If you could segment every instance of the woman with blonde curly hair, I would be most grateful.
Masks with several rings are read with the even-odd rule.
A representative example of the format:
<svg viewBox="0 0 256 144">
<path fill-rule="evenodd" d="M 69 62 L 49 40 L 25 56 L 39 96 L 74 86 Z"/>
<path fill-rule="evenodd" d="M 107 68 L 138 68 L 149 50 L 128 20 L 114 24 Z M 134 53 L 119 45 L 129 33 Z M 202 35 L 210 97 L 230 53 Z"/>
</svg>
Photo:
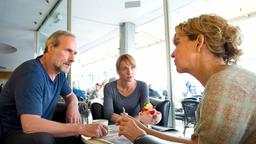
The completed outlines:
<svg viewBox="0 0 256 144">
<path fill-rule="evenodd" d="M 232 144 L 245 143 L 251 144 L 256 142 L 256 76 L 255 74 L 236 65 L 235 64 L 241 54 L 241 49 L 238 48 L 241 42 L 240 30 L 236 27 L 232 26 L 222 17 L 215 15 L 199 15 L 201 16 L 192 18 L 176 26 L 175 31 L 176 31 L 173 42 L 176 48 L 171 55 L 174 60 L 176 66 L 176 70 L 180 73 L 188 73 L 195 77 L 205 88 L 204 96 L 197 110 L 197 123 L 192 136 L 191 140 L 168 136 L 150 129 L 144 127 L 129 116 L 124 116 L 120 122 L 119 134 L 125 136 L 135 143 L 140 143 L 145 140 L 149 143 L 163 143 L 167 141 L 163 141 L 159 142 L 160 139 L 156 140 L 156 137 L 160 138 L 164 140 L 185 143 L 218 143 Z M 151 136 L 146 135 L 147 134 L 155 136 L 153 140 Z"/>
</svg>

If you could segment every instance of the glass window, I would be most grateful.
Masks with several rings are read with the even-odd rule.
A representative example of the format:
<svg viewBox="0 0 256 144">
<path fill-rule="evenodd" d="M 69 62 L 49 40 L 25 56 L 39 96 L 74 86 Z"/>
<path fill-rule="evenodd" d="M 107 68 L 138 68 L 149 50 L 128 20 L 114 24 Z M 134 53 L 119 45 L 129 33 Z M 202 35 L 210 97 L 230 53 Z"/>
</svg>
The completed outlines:
<svg viewBox="0 0 256 144">
<path fill-rule="evenodd" d="M 252 35 L 256 33 L 255 25 L 256 25 L 256 17 L 255 13 L 254 15 L 255 16 L 251 15 L 252 17 L 248 17 L 247 19 L 241 20 L 240 20 L 233 22 L 233 24 L 239 26 L 241 30 L 243 36 L 243 40 L 241 46 L 242 51 L 243 49 L 243 54 L 240 58 L 240 61 L 238 61 L 238 64 L 245 68 L 250 70 L 256 73 L 256 67 L 254 66 L 256 62 L 256 58 L 255 55 L 256 51 L 254 47 L 255 47 L 256 43 L 254 39 L 254 35 Z"/>
<path fill-rule="evenodd" d="M 136 59 L 137 63 L 137 72 L 136 77 L 146 82 L 149 86 L 149 96 L 154 98 L 161 99 L 167 99 L 167 75 L 166 52 L 165 37 L 164 24 L 163 9 L 161 5 L 160 8 L 156 10 L 159 11 L 158 14 L 151 18 L 151 20 L 144 24 L 136 27 L 135 44 L 137 50 L 132 53 Z M 162 3 L 158 2 L 162 5 Z"/>
<path fill-rule="evenodd" d="M 37 34 L 37 55 L 39 55 L 43 54 L 45 47 L 45 43 L 48 37 L 49 36 L 54 32 L 58 30 L 67 30 L 67 0 L 62 0 L 64 1 L 59 1 L 56 5 L 55 9 L 50 13 L 46 20 L 40 28 Z"/>
<path fill-rule="evenodd" d="M 135 57 L 138 65 L 136 79 L 144 81 L 153 86 L 163 99 L 162 93 L 166 88 L 166 71 L 164 35 L 163 8 L 162 1 L 151 0 L 141 2 L 139 6 L 137 6 L 126 8 L 124 1 L 117 1 L 105 2 L 99 3 L 86 1 L 91 5 L 81 5 L 82 1 L 80 0 L 72 1 L 72 31 L 77 37 L 79 50 L 76 62 L 72 67 L 72 80 L 77 81 L 82 89 L 88 90 L 92 89 L 95 83 L 99 83 L 104 80 L 108 80 L 114 77 L 118 78 L 115 67 L 116 60 L 120 53 L 120 23 L 129 22 L 136 24 L 135 43 L 136 50 L 132 52 L 128 51 L 130 53 Z M 97 7 L 101 9 L 101 13 L 91 7 Z M 154 61 L 152 57 L 158 57 Z M 82 14 L 80 9 L 84 9 Z M 158 30 L 154 28 L 158 26 Z M 144 62 L 148 63 L 146 66 Z"/>
<path fill-rule="evenodd" d="M 91 90 L 96 83 L 101 83 L 105 80 L 109 81 L 108 80 L 113 77 L 116 77 L 115 63 L 119 53 L 118 46 L 119 48 L 119 38 L 118 34 L 119 33 L 115 32 L 117 35 L 106 41 L 92 48 L 87 49 L 83 50 L 83 47 L 80 47 L 80 51 L 77 56 L 76 58 L 76 62 L 72 65 L 72 81 L 76 81 L 81 89 L 87 90 Z"/>
<path fill-rule="evenodd" d="M 169 0 L 168 2 L 169 6 L 170 32 L 170 39 L 172 39 L 174 34 L 174 27 L 178 24 L 192 17 L 198 16 L 205 13 L 206 14 L 213 13 L 221 16 L 227 19 L 231 23 L 236 26 L 240 26 L 244 39 L 244 40 L 241 46 L 243 50 L 244 54 L 238 63 L 240 65 L 255 72 L 256 72 L 256 68 L 252 66 L 256 61 L 255 55 L 255 51 L 254 46 L 255 46 L 255 42 L 252 35 L 256 32 L 254 26 L 256 22 L 255 14 L 256 2 L 255 0 L 246 0 L 243 4 L 238 0 L 233 1 L 231 0 L 221 1 L 222 4 L 220 4 L 220 1 L 212 0 L 202 1 L 204 0 L 193 1 L 187 0 L 183 1 Z M 173 93 L 175 104 L 177 108 L 181 107 L 180 101 L 185 97 L 193 95 L 193 93 L 202 93 L 204 89 L 200 83 L 194 78 L 188 74 L 180 74 L 176 72 L 175 66 L 172 59 L 172 81 Z M 171 53 L 174 49 L 174 46 L 171 42 Z M 228 7 L 226 6 L 231 4 L 232 2 L 232 6 Z"/>
</svg>

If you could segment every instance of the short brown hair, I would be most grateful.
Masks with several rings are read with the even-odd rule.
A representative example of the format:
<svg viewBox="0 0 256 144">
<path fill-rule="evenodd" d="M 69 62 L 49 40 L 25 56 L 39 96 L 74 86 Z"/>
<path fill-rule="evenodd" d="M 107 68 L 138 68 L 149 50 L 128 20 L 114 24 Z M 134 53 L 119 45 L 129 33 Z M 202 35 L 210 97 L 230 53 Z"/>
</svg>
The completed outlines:
<svg viewBox="0 0 256 144">
<path fill-rule="evenodd" d="M 49 44 L 53 44 L 54 47 L 60 46 L 58 45 L 60 44 L 59 37 L 64 36 L 69 36 L 74 37 L 76 36 L 71 33 L 71 32 L 60 30 L 55 32 L 50 36 L 49 36 L 45 44 L 45 48 L 44 52 L 45 54 L 48 50 L 48 46 Z"/>
<path fill-rule="evenodd" d="M 119 71 L 120 65 L 120 64 L 122 61 L 126 61 L 130 63 L 134 66 L 136 67 L 136 61 L 135 60 L 131 55 L 127 54 L 124 54 L 118 57 L 120 58 L 117 59 L 116 66 L 116 71 Z"/>
</svg>

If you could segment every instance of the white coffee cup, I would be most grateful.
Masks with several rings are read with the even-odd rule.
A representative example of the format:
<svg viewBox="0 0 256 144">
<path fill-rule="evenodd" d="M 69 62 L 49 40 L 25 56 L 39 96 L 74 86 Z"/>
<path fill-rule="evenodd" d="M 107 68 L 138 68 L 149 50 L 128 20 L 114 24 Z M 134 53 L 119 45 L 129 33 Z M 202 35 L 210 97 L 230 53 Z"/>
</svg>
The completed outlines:
<svg viewBox="0 0 256 144">
<path fill-rule="evenodd" d="M 102 124 L 108 126 L 108 120 L 106 119 L 96 119 L 95 121 L 94 119 L 92 123 L 97 124 Z"/>
</svg>

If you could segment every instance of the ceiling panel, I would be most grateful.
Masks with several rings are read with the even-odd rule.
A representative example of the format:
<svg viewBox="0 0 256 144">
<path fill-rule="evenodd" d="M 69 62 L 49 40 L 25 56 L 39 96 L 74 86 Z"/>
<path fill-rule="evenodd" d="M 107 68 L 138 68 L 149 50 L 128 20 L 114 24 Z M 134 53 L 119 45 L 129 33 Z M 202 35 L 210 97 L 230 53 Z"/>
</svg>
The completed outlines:
<svg viewBox="0 0 256 144">
<path fill-rule="evenodd" d="M 0 43 L 8 44 L 18 49 L 18 51 L 12 54 L 0 54 L 0 66 L 6 67 L 6 69 L 0 69 L 0 71 L 12 71 L 20 64 L 25 61 L 34 57 L 35 51 L 35 31 L 46 16 L 58 0 L 51 0 L 49 4 L 43 0 L 0 0 Z"/>
<path fill-rule="evenodd" d="M 87 0 L 73 0 L 72 7 L 72 31 L 78 38 L 78 45 L 81 51 L 83 51 L 91 47 L 91 43 L 96 43 L 107 37 L 112 37 L 111 33 L 119 31 L 119 25 L 124 22 L 131 22 L 137 25 L 140 25 L 150 20 L 157 15 L 158 16 L 163 14 L 162 5 L 162 1 L 156 0 L 140 0 L 140 7 L 129 8 L 125 8 L 125 2 L 130 2 L 127 0 L 93 0 L 95 1 Z"/>
<path fill-rule="evenodd" d="M 78 38 L 78 46 L 85 49 L 109 36 L 113 37 L 112 32 L 118 33 L 120 23 L 125 22 L 130 22 L 134 23 L 138 26 L 142 25 L 146 22 L 150 21 L 155 18 L 161 16 L 163 12 L 162 4 L 163 0 L 140 0 L 140 7 L 130 8 L 125 8 L 125 2 L 133 1 L 135 0 L 72 0 L 72 30 Z M 0 42 L 8 44 L 19 49 L 15 54 L 0 54 L 0 65 L 8 68 L 0 71 L 11 71 L 20 64 L 25 61 L 34 57 L 36 47 L 35 44 L 35 31 L 46 16 L 58 0 L 49 0 L 49 4 L 44 0 L 0 0 Z M 250 13 L 256 12 L 256 0 L 226 0 L 222 1 L 218 0 L 170 0 L 170 7 L 171 23 L 178 23 L 183 21 L 190 17 L 196 16 L 202 13 L 216 13 L 223 16 L 228 19 L 234 19 L 238 17 L 248 17 Z M 171 17 L 176 17 L 174 22 Z"/>
</svg>

